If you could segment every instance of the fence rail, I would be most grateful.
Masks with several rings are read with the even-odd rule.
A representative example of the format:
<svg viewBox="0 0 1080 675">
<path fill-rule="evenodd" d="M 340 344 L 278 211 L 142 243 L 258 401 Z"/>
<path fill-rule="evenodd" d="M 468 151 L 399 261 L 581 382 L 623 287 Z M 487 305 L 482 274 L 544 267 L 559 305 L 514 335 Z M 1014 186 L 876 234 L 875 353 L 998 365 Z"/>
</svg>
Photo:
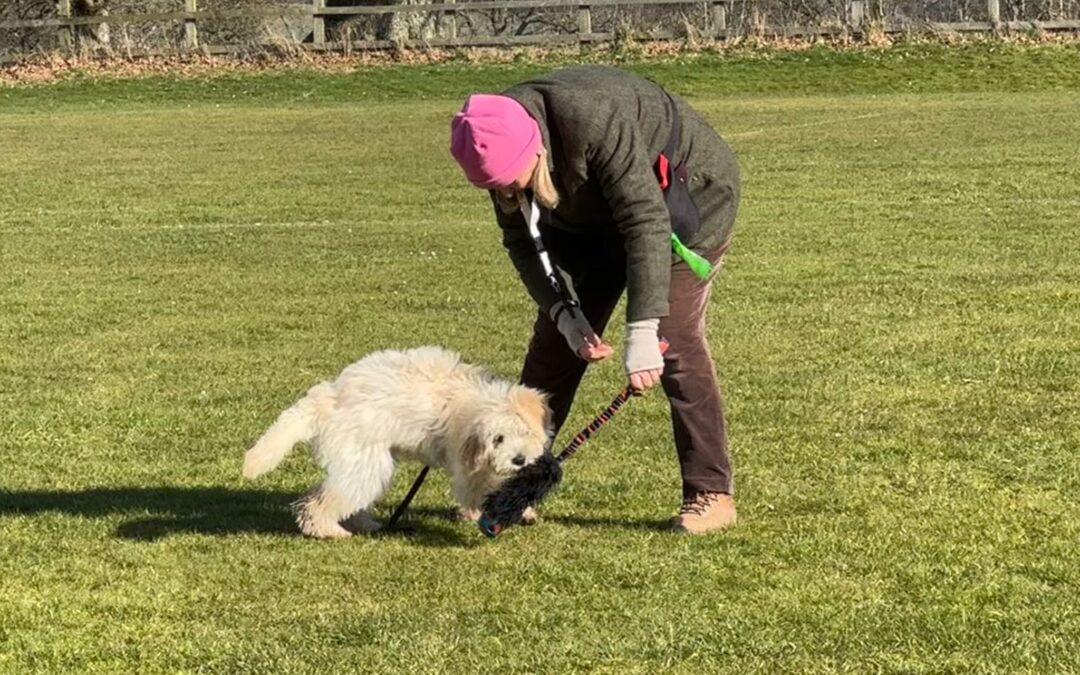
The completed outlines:
<svg viewBox="0 0 1080 675">
<path fill-rule="evenodd" d="M 199 9 L 199 0 L 182 0 L 185 11 L 133 13 L 110 15 L 72 16 L 71 0 L 57 0 L 57 17 L 0 22 L 0 30 L 57 29 L 60 47 L 70 49 L 76 45 L 76 28 L 115 25 L 179 23 L 183 28 L 183 47 L 211 53 L 227 53 L 238 50 L 234 46 L 202 44 L 199 35 L 199 23 L 243 19 L 292 18 L 311 19 L 312 27 L 309 36 L 297 42 L 298 47 L 318 51 L 344 49 L 382 49 L 394 47 L 465 47 L 564 44 L 601 42 L 615 39 L 612 32 L 593 32 L 591 14 L 592 8 L 639 7 L 658 7 L 670 5 L 706 5 L 710 7 L 711 26 L 710 37 L 722 40 L 733 36 L 727 21 L 730 0 L 538 0 L 478 0 L 474 2 L 445 1 L 436 3 L 346 6 L 326 7 L 326 0 L 311 0 L 311 5 L 283 5 L 236 9 Z M 430 14 L 446 16 L 450 19 L 450 37 L 398 40 L 328 40 L 327 22 L 349 17 Z M 457 35 L 457 18 L 462 13 L 494 10 L 571 10 L 577 13 L 576 31 L 564 33 L 510 34 L 461 36 Z M 999 0 L 986 0 L 988 21 L 898 23 L 886 21 L 877 23 L 876 29 L 888 34 L 919 32 L 944 33 L 990 33 L 1040 31 L 1080 31 L 1080 20 L 1001 21 Z M 861 33 L 870 26 L 867 0 L 848 0 L 846 4 L 847 21 L 843 25 L 778 27 L 761 29 L 758 34 L 783 37 L 830 36 Z M 654 39 L 670 39 L 679 37 L 672 32 L 654 31 L 648 37 Z"/>
</svg>

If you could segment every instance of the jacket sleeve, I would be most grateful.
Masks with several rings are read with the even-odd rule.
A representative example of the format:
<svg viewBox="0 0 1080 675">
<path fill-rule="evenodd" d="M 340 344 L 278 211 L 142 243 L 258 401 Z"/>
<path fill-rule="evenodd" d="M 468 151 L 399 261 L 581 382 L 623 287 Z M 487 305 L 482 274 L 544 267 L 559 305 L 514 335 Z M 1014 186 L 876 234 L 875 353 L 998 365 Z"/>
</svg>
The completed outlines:
<svg viewBox="0 0 1080 675">
<path fill-rule="evenodd" d="M 627 264 L 627 322 L 668 316 L 671 257 L 671 227 L 670 216 L 653 168 L 655 158 L 649 157 L 643 140 L 634 125 L 628 120 L 616 122 L 605 130 L 603 139 L 594 145 L 589 158 L 590 173 L 596 178 L 611 211 L 613 219 L 625 242 Z"/>
<path fill-rule="evenodd" d="M 541 263 L 522 213 L 516 210 L 510 213 L 504 212 L 497 203 L 495 192 L 490 192 L 498 224 L 502 232 L 502 242 L 529 294 L 545 314 L 550 314 L 551 309 L 560 299 L 551 285 Z M 560 275 L 568 292 L 574 293 L 566 275 L 559 270 Z"/>
</svg>

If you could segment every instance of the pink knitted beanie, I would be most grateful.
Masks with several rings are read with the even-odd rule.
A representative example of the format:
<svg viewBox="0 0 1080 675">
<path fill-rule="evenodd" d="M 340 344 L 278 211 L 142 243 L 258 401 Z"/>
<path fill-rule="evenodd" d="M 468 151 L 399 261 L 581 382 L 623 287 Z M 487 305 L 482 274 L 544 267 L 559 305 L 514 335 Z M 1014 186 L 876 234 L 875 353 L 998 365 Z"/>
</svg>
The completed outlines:
<svg viewBox="0 0 1080 675">
<path fill-rule="evenodd" d="M 542 139 L 538 124 L 520 103 L 507 96 L 477 94 L 468 98 L 461 112 L 454 116 L 451 126 L 451 152 L 470 182 L 478 187 L 489 189 L 509 186 L 521 175 L 541 147 Z"/>
</svg>

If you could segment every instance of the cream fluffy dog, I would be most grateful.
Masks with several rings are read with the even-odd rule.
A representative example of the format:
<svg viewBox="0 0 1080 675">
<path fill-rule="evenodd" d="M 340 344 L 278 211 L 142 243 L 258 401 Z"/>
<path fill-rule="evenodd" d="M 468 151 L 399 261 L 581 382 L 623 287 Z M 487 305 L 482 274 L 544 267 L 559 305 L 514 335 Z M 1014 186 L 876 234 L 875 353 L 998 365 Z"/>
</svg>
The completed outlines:
<svg viewBox="0 0 1080 675">
<path fill-rule="evenodd" d="M 310 441 L 316 458 L 327 473 L 325 481 L 297 503 L 297 521 L 304 534 L 320 538 L 346 537 L 352 533 L 341 524 L 347 519 L 357 528 L 370 531 L 379 527 L 366 510 L 389 488 L 397 459 L 411 459 L 449 471 L 453 494 L 467 512 L 479 509 L 484 497 L 522 467 L 543 454 L 547 438 L 549 412 L 543 395 L 535 390 L 496 379 L 478 367 L 463 363 L 458 355 L 434 346 L 402 351 L 384 351 L 371 354 L 346 368 L 335 381 L 320 383 L 284 412 L 245 455 L 243 475 L 253 479 L 275 468 L 298 442 Z"/>
</svg>

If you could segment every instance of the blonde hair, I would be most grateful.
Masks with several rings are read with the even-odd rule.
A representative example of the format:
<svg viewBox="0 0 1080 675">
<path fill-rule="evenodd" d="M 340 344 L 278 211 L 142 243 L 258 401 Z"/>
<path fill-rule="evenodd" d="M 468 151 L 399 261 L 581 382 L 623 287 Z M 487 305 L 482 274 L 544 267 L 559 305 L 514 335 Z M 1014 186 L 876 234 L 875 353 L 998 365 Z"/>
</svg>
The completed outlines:
<svg viewBox="0 0 1080 675">
<path fill-rule="evenodd" d="M 539 151 L 539 160 L 534 171 L 532 179 L 532 188 L 537 202 L 549 210 L 554 210 L 558 205 L 560 197 L 552 179 L 548 165 L 546 148 Z"/>
<path fill-rule="evenodd" d="M 545 208 L 552 210 L 558 206 L 560 197 L 553 181 L 548 165 L 546 149 L 542 148 L 538 151 L 538 160 L 531 179 L 530 183 L 536 202 Z M 506 213 L 511 213 L 519 209 L 516 193 L 508 198 L 501 192 L 496 190 L 496 199 L 501 209 Z"/>
</svg>

